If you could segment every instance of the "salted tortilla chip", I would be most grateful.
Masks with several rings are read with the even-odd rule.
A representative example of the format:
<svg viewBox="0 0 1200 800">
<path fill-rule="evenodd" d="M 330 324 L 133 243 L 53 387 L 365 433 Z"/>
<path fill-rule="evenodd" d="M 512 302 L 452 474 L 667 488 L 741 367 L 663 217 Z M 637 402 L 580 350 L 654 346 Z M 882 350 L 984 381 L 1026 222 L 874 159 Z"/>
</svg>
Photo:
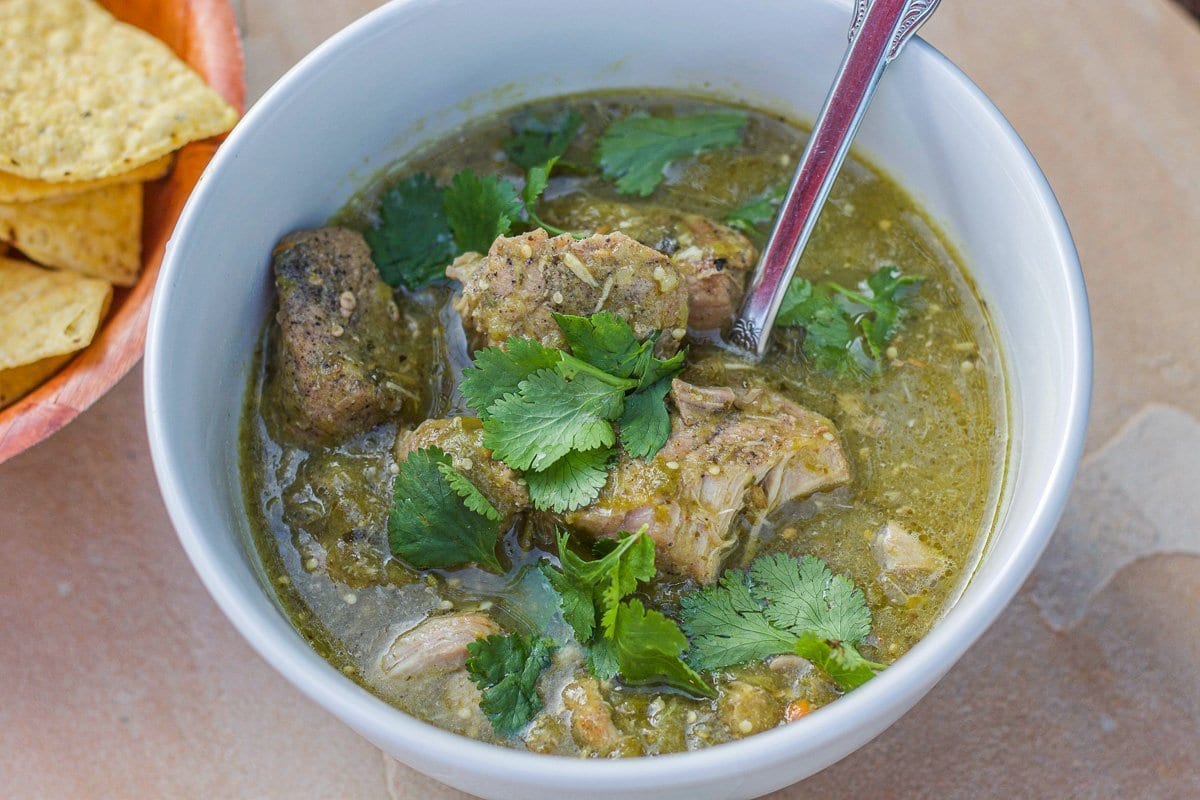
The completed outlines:
<svg viewBox="0 0 1200 800">
<path fill-rule="evenodd" d="M 41 384 L 55 373 L 75 355 L 73 353 L 48 358 L 23 366 L 0 370 L 0 409 L 16 401 Z"/>
<path fill-rule="evenodd" d="M 120 22 L 92 0 L 0 0 L 0 170 L 23 177 L 47 181 L 92 180 L 131 171 L 193 141 L 225 132 L 237 121 L 237 112 L 195 72 L 160 41 L 141 30 Z"/>
<path fill-rule="evenodd" d="M 48 270 L 8 258 L 0 258 L 0 369 L 8 369 L 75 352 L 90 344 L 111 301 L 112 289 L 107 282 L 70 272 Z"/>
<path fill-rule="evenodd" d="M 142 184 L 131 183 L 111 186 L 63 198 L 16 204 L 0 204 L 0 239 L 9 242 L 28 257 L 42 265 L 67 269 L 102 279 L 121 286 L 131 286 L 136 283 L 140 268 L 140 252 L 142 217 Z"/>
<path fill-rule="evenodd" d="M 0 171 L 0 203 L 28 202 L 83 193 L 110 185 L 135 182 L 145 182 L 159 179 L 168 172 L 172 164 L 173 156 L 168 155 L 129 171 L 104 178 L 88 181 L 70 181 L 56 182 L 36 180 Z"/>
</svg>

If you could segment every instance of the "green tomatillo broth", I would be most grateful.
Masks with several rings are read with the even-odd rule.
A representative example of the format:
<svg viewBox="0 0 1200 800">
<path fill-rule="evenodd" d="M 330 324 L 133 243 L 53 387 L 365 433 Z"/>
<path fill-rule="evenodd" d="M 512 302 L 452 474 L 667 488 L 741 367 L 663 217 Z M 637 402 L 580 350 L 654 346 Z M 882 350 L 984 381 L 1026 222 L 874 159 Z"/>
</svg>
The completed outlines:
<svg viewBox="0 0 1200 800">
<path fill-rule="evenodd" d="M 399 462 L 396 437 L 427 419 L 470 417 L 461 430 L 476 431 L 478 414 L 459 387 L 476 343 L 454 304 L 460 284 L 443 280 L 415 289 L 400 287 L 378 318 L 391 328 L 371 349 L 399 340 L 403 354 L 386 375 L 375 363 L 366 375 L 397 390 L 396 400 L 380 421 L 345 435 L 297 436 L 278 344 L 289 332 L 273 322 L 263 334 L 258 371 L 247 392 L 240 449 L 245 501 L 258 553 L 278 600 L 303 636 L 347 677 L 402 710 L 448 730 L 502 745 L 568 756 L 634 756 L 697 749 L 795 721 L 846 691 L 829 672 L 793 654 L 751 659 L 713 669 L 696 668 L 715 697 L 662 682 L 590 675 L 585 651 L 560 611 L 560 597 L 538 564 L 559 564 L 554 531 L 570 530 L 570 542 L 586 558 L 598 557 L 567 514 L 525 510 L 500 521 L 499 570 L 467 565 L 419 570 L 389 551 L 388 520 Z M 858 641 L 856 651 L 879 668 L 896 660 L 926 633 L 969 577 L 993 520 L 1006 452 L 1004 386 L 996 347 L 964 266 L 914 201 L 880 171 L 852 157 L 844 167 L 797 272 L 815 285 L 855 288 L 885 265 L 922 280 L 905 298 L 900 322 L 873 360 L 861 336 L 841 367 L 820 363 L 804 345 L 813 323 L 777 329 L 767 358 L 753 365 L 714 345 L 714 330 L 691 328 L 681 342 L 689 349 L 680 379 L 699 387 L 752 387 L 787 408 L 800 407 L 833 424 L 825 439 L 840 446 L 849 474 L 838 485 L 781 502 L 764 514 L 756 486 L 736 514 L 721 568 L 745 570 L 762 555 L 815 556 L 859 589 L 869 610 L 869 633 Z M 684 96 L 621 93 L 580 96 L 537 103 L 520 113 L 540 119 L 577 111 L 578 124 L 535 210 L 545 224 L 578 233 L 632 231 L 636 215 L 665 208 L 722 221 L 733 209 L 787 182 L 805 143 L 805 131 L 779 116 Z M 392 645 L 422 622 L 448 618 L 483 621 L 480 635 L 506 633 L 547 639 L 547 664 L 537 677 L 531 711 L 508 731 L 480 708 L 480 688 L 459 659 L 410 672 Z M 622 193 L 597 165 L 597 148 L 609 126 L 638 114 L 667 119 L 731 111 L 746 115 L 736 142 L 670 160 L 663 181 L 646 195 Z M 464 169 L 521 185 L 528 175 L 505 151 L 513 113 L 478 120 L 387 171 L 341 210 L 331 223 L 364 232 L 381 225 L 380 201 L 389 188 L 422 171 L 444 188 Z M 655 578 L 638 582 L 629 597 L 675 621 L 706 577 L 670 568 L 660 541 Z M 654 492 L 685 473 L 663 456 L 649 459 L 663 475 Z M 654 248 L 671 256 L 693 245 L 668 231 Z M 726 408 L 753 421 L 758 400 L 740 396 Z M 770 220 L 743 229 L 752 244 L 761 248 Z M 889 530 L 904 538 L 895 540 L 902 565 L 886 562 Z M 511 237 L 537 226 L 522 220 L 508 230 Z M 347 327 L 363 309 L 361 299 L 344 316 Z M 707 474 L 719 479 L 723 466 L 716 457 Z M 680 401 L 674 393 L 665 406 L 674 416 Z M 479 467 L 455 457 L 460 472 Z M 844 317 L 858 325 L 862 308 Z"/>
</svg>

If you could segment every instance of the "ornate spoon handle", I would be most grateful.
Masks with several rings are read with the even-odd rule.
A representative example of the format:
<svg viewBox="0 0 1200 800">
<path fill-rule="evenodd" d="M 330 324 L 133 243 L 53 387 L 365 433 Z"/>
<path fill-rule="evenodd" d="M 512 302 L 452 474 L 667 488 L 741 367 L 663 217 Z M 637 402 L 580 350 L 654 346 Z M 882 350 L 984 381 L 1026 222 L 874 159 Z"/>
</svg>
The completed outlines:
<svg viewBox="0 0 1200 800">
<path fill-rule="evenodd" d="M 850 44 L 812 132 L 763 251 L 730 334 L 731 343 L 760 359 L 763 355 L 785 290 L 789 283 L 886 65 L 891 62 L 924 21 L 932 15 L 940 0 L 858 0 L 849 34 Z"/>
</svg>

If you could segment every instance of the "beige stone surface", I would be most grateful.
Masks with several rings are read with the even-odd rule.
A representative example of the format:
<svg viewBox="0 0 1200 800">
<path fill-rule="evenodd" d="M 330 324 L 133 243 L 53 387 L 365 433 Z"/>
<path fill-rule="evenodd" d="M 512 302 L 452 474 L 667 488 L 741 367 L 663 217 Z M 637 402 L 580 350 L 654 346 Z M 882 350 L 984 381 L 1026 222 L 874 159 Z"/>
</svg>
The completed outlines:
<svg viewBox="0 0 1200 800">
<path fill-rule="evenodd" d="M 1200 798 L 1200 560 L 1200 528 L 1195 527 L 1200 451 L 1194 444 L 1200 411 L 1200 157 L 1200 28 L 1167 0 L 960 0 L 943 4 L 927 32 L 1005 111 L 1038 157 L 1068 213 L 1086 270 L 1096 327 L 1097 383 L 1088 459 L 1056 544 L 1024 593 L 943 682 L 907 716 L 859 753 L 775 797 L 925 798 L 1010 797 Z M 134 374 L 63 433 L 0 467 L 0 798 L 456 798 L 461 796 L 392 761 L 301 696 L 252 653 L 208 598 L 178 546 L 155 487 L 141 416 L 141 380 Z M 376 4 L 370 0 L 241 0 L 250 93 L 254 97 L 318 41 Z M 1147 511 L 1151 491 L 1173 504 L 1168 515 Z M 1070 564 L 1095 550 L 1085 577 Z"/>
</svg>

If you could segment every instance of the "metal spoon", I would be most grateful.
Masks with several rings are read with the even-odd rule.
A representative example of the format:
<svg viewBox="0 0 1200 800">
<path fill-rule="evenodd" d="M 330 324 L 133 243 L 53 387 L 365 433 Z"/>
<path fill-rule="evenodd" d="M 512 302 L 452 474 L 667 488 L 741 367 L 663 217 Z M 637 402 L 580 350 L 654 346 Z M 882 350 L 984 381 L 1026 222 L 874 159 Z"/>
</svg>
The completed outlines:
<svg viewBox="0 0 1200 800">
<path fill-rule="evenodd" d="M 937 7 L 939 0 L 858 0 L 849 33 L 849 47 L 814 127 L 754 273 L 729 337 L 730 343 L 757 359 L 763 357 L 783 295 L 792 277 L 884 69 Z"/>
</svg>

